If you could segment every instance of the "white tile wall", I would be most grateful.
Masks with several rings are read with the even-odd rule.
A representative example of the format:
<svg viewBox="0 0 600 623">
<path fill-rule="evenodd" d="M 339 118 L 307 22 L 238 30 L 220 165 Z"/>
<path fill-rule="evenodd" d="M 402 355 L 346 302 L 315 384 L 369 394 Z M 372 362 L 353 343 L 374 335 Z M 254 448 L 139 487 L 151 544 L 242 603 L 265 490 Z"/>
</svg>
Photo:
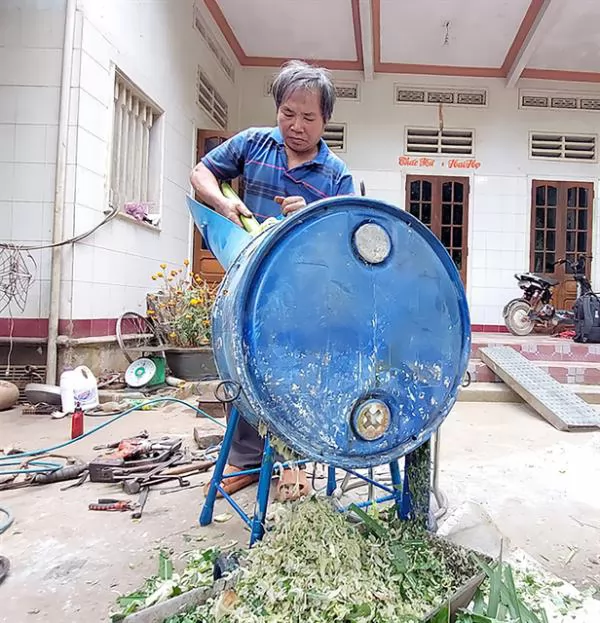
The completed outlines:
<svg viewBox="0 0 600 623">
<path fill-rule="evenodd" d="M 77 168 L 76 184 L 75 188 L 78 205 L 85 206 L 101 212 L 107 208 L 105 200 L 105 176 L 81 166 Z M 103 150 L 103 158 L 107 151 Z"/>
<path fill-rule="evenodd" d="M 83 129 L 105 142 L 105 131 L 111 119 L 108 105 L 98 100 L 82 88 L 80 91 L 78 106 L 79 114 L 79 126 Z"/>
<path fill-rule="evenodd" d="M 28 48 L 41 48 L 45 49 L 52 48 L 59 49 L 62 44 L 64 28 L 64 15 L 62 11 L 58 10 L 64 2 L 52 0 L 53 2 L 20 3 L 24 5 L 19 9 L 21 25 L 21 45 Z"/>
<path fill-rule="evenodd" d="M 87 42 L 84 38 L 84 49 L 81 56 L 81 72 L 79 82 L 81 89 L 105 105 L 110 106 L 114 94 L 114 90 L 110 82 L 110 67 L 101 65 L 92 55 L 94 51 L 90 49 L 89 54 L 86 50 Z"/>
<path fill-rule="evenodd" d="M 44 164 L 48 161 L 47 154 L 47 125 L 31 125 L 21 124 L 15 126 L 14 161 L 18 163 L 39 163 Z"/>
<path fill-rule="evenodd" d="M 111 82 L 113 64 L 117 67 L 165 111 L 164 159 L 161 231 L 153 231 L 123 219 L 116 219 L 86 240 L 87 251 L 75 257 L 78 273 L 74 275 L 72 307 L 60 313 L 81 317 L 111 318 L 128 309 L 143 309 L 146 293 L 151 286 L 150 276 L 162 261 L 182 261 L 188 253 L 191 227 L 184 196 L 189 192 L 189 175 L 193 162 L 194 128 L 213 127 L 195 103 L 195 86 L 197 63 L 201 61 L 230 104 L 233 125 L 237 126 L 237 92 L 228 80 L 221 82 L 216 78 L 219 73 L 212 56 L 191 24 L 193 0 L 185 0 L 175 5 L 162 1 L 148 5 L 110 0 L 101 6 L 92 0 L 82 0 L 81 68 L 71 83 L 80 87 L 72 92 L 71 101 L 77 112 L 71 111 L 70 122 L 74 125 L 69 137 L 76 149 L 69 162 L 77 165 L 68 175 L 68 192 L 74 191 L 75 229 L 78 233 L 102 218 L 102 211 L 108 207 L 105 202 L 112 121 L 113 86 Z M 92 309 L 78 301 L 88 293 L 90 283 L 97 284 Z M 85 277 L 88 265 L 92 276 Z"/>
<path fill-rule="evenodd" d="M 43 202 L 35 202 L 13 201 L 12 206 L 13 223 L 12 232 L 14 240 L 32 240 L 40 242 L 44 239 L 43 235 L 44 227 L 44 218 L 47 207 Z"/>
<path fill-rule="evenodd" d="M 78 4 L 69 118 L 66 195 L 64 226 L 65 236 L 83 232 L 103 219 L 110 159 L 109 146 L 112 131 L 113 67 L 117 66 L 165 111 L 161 231 L 153 231 L 121 218 L 115 220 L 73 249 L 64 248 L 61 302 L 61 318 L 111 318 L 128 309 L 143 309 L 146 291 L 153 285 L 149 277 L 161 261 L 180 262 L 187 256 L 192 229 L 185 202 L 193 159 L 194 129 L 215 127 L 195 102 L 196 69 L 199 62 L 230 105 L 230 125 L 238 128 L 238 90 L 222 72 L 200 35 L 192 28 L 193 0 L 182 0 L 176 4 L 163 0 L 151 3 L 81 0 Z M 51 239 L 60 77 L 65 0 L 57 0 L 50 4 L 7 11 L 0 6 L 0 207 L 9 239 L 28 236 L 46 240 Z M 26 314 L 48 315 L 49 264 L 40 263 L 39 280 Z M 50 251 L 37 254 L 49 260 Z"/>
<path fill-rule="evenodd" d="M 16 88 L 0 84 L 0 123 L 4 124 L 16 122 L 17 98 Z"/>
<path fill-rule="evenodd" d="M 22 124 L 47 124 L 54 125 L 58 123 L 59 101 L 59 87 L 51 86 L 16 86 L 14 89 L 16 93 L 16 122 Z"/>
<path fill-rule="evenodd" d="M 104 177 L 106 170 L 109 156 L 108 151 L 108 146 L 106 141 L 97 137 L 80 125 L 77 129 L 77 165 Z"/>
<path fill-rule="evenodd" d="M 0 235 L 0 239 L 3 239 L 4 232 L 12 232 L 12 201 L 4 201 L 0 200 L 0 217 L 2 225 L 2 230 L 3 234 Z M 2 166 L 0 163 L 0 171 L 2 170 Z"/>
<path fill-rule="evenodd" d="M 13 123 L 0 124 L 0 163 L 14 162 L 15 148 L 16 125 Z"/>
<path fill-rule="evenodd" d="M 49 316 L 50 298 L 50 279 L 48 278 L 44 279 L 40 278 L 38 282 L 40 286 L 40 306 L 39 317 L 43 318 L 47 318 Z M 42 266 L 41 273 L 42 274 L 44 270 L 45 266 Z M 49 260 L 47 266 L 49 270 L 50 265 Z"/>
<path fill-rule="evenodd" d="M 23 86 L 58 86 L 60 82 L 60 72 L 62 53 L 61 49 L 29 49 L 25 47 L 0 47 L 0 83 L 4 85 Z"/>
<path fill-rule="evenodd" d="M 14 163 L 10 162 L 3 162 L 0 167 L 0 201 L 11 202 L 13 198 L 14 174 Z"/>
<path fill-rule="evenodd" d="M 64 22 L 64 0 L 57 0 L 51 3 L 10 3 L 0 6 L 0 194 L 2 217 L 0 239 L 24 243 L 38 244 L 51 240 L 58 113 L 58 106 Z M 35 276 L 22 317 L 47 317 L 49 300 L 49 254 L 33 250 L 32 255 L 36 261 Z"/>
</svg>

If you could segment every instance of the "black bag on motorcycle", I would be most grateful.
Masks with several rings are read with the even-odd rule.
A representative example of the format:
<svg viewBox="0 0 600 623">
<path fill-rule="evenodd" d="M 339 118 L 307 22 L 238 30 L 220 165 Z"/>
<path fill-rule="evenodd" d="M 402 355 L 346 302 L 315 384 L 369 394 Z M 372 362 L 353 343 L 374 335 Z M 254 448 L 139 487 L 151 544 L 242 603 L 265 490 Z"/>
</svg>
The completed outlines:
<svg viewBox="0 0 600 623">
<path fill-rule="evenodd" d="M 600 343 L 600 299 L 596 294 L 590 293 L 582 296 L 576 300 L 573 309 L 575 334 L 574 341 L 582 343 Z"/>
</svg>

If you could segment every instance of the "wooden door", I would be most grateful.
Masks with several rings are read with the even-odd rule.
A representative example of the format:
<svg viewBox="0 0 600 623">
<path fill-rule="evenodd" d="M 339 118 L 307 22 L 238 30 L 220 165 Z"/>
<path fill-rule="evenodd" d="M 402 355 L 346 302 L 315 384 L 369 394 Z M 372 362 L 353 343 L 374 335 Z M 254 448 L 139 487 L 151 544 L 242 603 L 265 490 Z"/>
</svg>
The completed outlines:
<svg viewBox="0 0 600 623">
<path fill-rule="evenodd" d="M 570 270 L 564 265 L 554 266 L 555 261 L 565 258 L 573 263 L 581 253 L 590 257 L 592 246 L 592 213 L 594 192 L 592 183 L 576 182 L 534 180 L 532 186 L 531 252 L 530 257 L 530 271 L 561 281 L 554 291 L 553 304 L 560 309 L 571 309 L 576 297 L 576 282 L 569 278 Z M 586 264 L 588 278 L 590 277 L 590 260 Z"/>
<path fill-rule="evenodd" d="M 193 251 L 192 266 L 195 274 L 199 274 L 206 280 L 211 283 L 219 283 L 223 277 L 224 271 L 217 260 L 208 249 L 198 229 L 194 225 Z M 197 135 L 196 159 L 198 163 L 203 156 L 229 138 L 233 134 L 222 131 L 202 130 L 198 130 Z M 238 191 L 238 186 L 237 182 L 232 182 L 233 188 Z M 199 196 L 195 198 L 199 201 Z"/>
<path fill-rule="evenodd" d="M 466 284 L 468 245 L 468 213 L 469 177 L 421 176 L 407 176 L 406 187 L 406 210 L 416 217 L 431 230 L 442 243 L 449 253 L 460 272 L 463 284 Z"/>
</svg>

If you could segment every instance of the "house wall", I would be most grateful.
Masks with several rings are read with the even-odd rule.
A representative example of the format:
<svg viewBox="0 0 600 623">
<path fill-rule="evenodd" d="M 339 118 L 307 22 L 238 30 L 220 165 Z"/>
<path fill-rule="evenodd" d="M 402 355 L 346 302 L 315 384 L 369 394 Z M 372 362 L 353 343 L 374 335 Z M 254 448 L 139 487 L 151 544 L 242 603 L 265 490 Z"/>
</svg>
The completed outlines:
<svg viewBox="0 0 600 623">
<path fill-rule="evenodd" d="M 238 126 L 238 91 L 194 25 L 194 10 L 207 14 L 203 3 L 194 4 L 193 0 L 137 2 L 78 0 L 77 7 L 74 63 L 71 82 L 67 169 L 67 189 L 65 221 L 65 238 L 86 231 L 101 221 L 108 208 L 113 118 L 114 76 L 116 67 L 164 111 L 161 120 L 160 210 L 162 217 L 160 228 L 155 228 L 120 215 L 83 241 L 63 251 L 63 274 L 60 305 L 61 333 L 73 335 L 104 335 L 114 333 L 114 320 L 125 311 L 145 312 L 145 296 L 152 288 L 151 276 L 162 262 L 180 265 L 190 252 L 192 227 L 185 199 L 190 190 L 189 175 L 195 160 L 195 136 L 197 128 L 211 129 L 218 127 L 196 102 L 196 81 L 199 64 L 229 106 L 229 124 Z M 52 67 L 46 60 L 33 76 L 43 86 L 51 68 L 53 106 L 40 120 L 54 128 L 54 135 L 47 136 L 40 171 L 51 173 L 56 143 L 63 18 L 57 14 Z M 20 318 L 48 318 L 48 287 L 42 292 L 38 285 L 30 297 L 31 305 Z M 13 210 L 9 240 L 21 237 L 32 221 L 26 210 Z M 37 190 L 42 206 L 52 209 L 53 179 Z M 9 65 L 22 66 L 25 52 L 22 46 L 14 51 L 12 63 L 0 62 L 0 73 Z M 24 93 L 22 106 L 34 107 L 38 93 Z M 31 5 L 37 22 L 44 25 L 48 22 L 33 9 L 44 1 L 39 0 Z M 24 170 L 17 181 L 25 193 L 35 185 L 22 182 Z M 35 40 L 28 21 L 23 20 L 23 29 L 28 32 L 28 40 Z M 51 236 L 51 224 L 50 220 L 43 229 L 48 240 Z M 31 335 L 32 325 L 27 323 L 20 334 Z M 213 35 L 227 48 L 217 29 L 212 27 Z M 14 80 L 18 85 L 22 72 L 15 68 Z M 6 118 L 4 98 L 0 98 L 0 109 Z M 58 5 L 51 0 L 46 0 L 47 5 Z M 15 87 L 21 97 L 22 87 Z M 23 201 L 33 201 L 25 194 Z M 236 66 L 236 81 L 240 73 Z"/>
<path fill-rule="evenodd" d="M 474 324 L 494 328 L 503 324 L 501 312 L 504 304 L 519 293 L 513 273 L 529 269 L 531 190 L 531 179 L 591 181 L 595 184 L 595 207 L 598 200 L 598 164 L 583 162 L 549 162 L 528 158 L 529 131 L 597 133 L 598 112 L 555 110 L 523 110 L 518 108 L 518 89 L 506 89 L 502 80 L 482 79 L 380 75 L 373 82 L 361 84 L 360 101 L 338 100 L 332 121 L 347 124 L 347 149 L 339 155 L 347 162 L 357 182 L 364 180 L 368 195 L 385 200 L 404 209 L 406 175 L 423 174 L 466 175 L 470 177 L 469 226 L 469 247 L 467 289 Z M 404 154 L 405 126 L 439 127 L 439 107 L 427 105 L 398 105 L 394 103 L 394 84 L 476 88 L 488 88 L 488 106 L 484 108 L 446 106 L 443 110 L 444 128 L 475 129 L 475 158 L 481 165 L 476 171 L 446 170 L 437 158 L 435 168 L 400 167 L 398 157 Z M 273 70 L 254 69 L 244 72 L 240 126 L 271 124 L 275 121 L 273 99 L 264 95 L 265 81 L 273 74 Z M 600 93 L 598 86 L 521 81 L 520 88 Z M 594 211 L 594 254 L 598 255 L 599 217 L 597 207 Z M 358 81 L 361 75 L 340 71 L 335 76 L 339 81 Z M 600 274 L 595 260 L 592 266 L 592 278 L 596 288 L 600 287 Z"/>
<path fill-rule="evenodd" d="M 39 246 L 51 240 L 59 102 L 59 88 L 61 76 L 62 49 L 65 15 L 65 0 L 7 0 L 0 4 L 0 241 Z M 36 277 L 30 288 L 25 308 L 22 313 L 15 304 L 1 312 L 0 316 L 8 317 L 11 310 L 15 317 L 48 318 L 50 264 L 50 251 L 31 251 L 35 265 L 28 260 L 27 265 Z"/>
</svg>

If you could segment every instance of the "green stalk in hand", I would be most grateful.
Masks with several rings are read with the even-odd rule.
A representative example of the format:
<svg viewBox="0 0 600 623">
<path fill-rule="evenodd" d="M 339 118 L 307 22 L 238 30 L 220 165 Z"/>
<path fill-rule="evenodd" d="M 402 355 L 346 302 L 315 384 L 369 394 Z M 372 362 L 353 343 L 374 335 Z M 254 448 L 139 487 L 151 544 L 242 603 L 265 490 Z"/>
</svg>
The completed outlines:
<svg viewBox="0 0 600 623">
<path fill-rule="evenodd" d="M 242 224 L 244 228 L 247 232 L 251 234 L 258 233 L 260 230 L 260 225 L 254 216 L 250 217 L 245 216 L 240 214 L 239 217 Z M 221 190 L 224 196 L 229 199 L 235 199 L 239 200 L 239 197 L 228 183 L 221 183 Z"/>
</svg>

